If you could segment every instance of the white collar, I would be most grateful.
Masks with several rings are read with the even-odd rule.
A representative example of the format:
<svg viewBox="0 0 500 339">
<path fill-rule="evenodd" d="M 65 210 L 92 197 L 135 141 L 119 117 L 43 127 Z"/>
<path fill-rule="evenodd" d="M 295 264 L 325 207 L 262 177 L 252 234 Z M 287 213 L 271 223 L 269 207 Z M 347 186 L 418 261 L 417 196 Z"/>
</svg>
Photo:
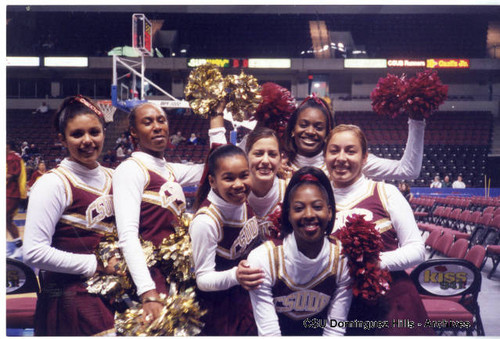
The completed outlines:
<svg viewBox="0 0 500 339">
<path fill-rule="evenodd" d="M 310 157 L 305 156 L 298 154 L 297 154 L 295 159 L 293 164 L 299 168 L 301 168 L 307 166 L 313 166 L 319 168 L 321 168 L 324 164 L 324 155 L 322 150 L 321 152 L 314 156 Z"/>
</svg>

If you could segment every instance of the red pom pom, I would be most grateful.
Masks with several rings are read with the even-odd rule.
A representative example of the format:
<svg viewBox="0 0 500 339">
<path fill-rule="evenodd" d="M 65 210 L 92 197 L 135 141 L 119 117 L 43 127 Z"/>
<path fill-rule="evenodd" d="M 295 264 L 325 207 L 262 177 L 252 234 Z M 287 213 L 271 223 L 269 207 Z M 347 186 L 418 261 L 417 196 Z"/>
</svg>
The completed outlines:
<svg viewBox="0 0 500 339">
<path fill-rule="evenodd" d="M 406 97 L 405 109 L 427 118 L 447 99 L 448 86 L 442 84 L 440 79 L 435 71 L 428 70 L 423 72 L 418 73 L 416 77 L 411 78 L 408 82 Z"/>
<path fill-rule="evenodd" d="M 371 92 L 372 105 L 373 109 L 377 114 L 394 118 L 405 112 L 411 112 L 415 115 L 427 118 L 447 99 L 448 86 L 442 84 L 436 71 L 427 70 L 417 74 L 416 77 L 406 80 L 404 76 L 400 77 L 390 74 L 384 78 L 380 78 L 375 89 Z"/>
<path fill-rule="evenodd" d="M 372 92 L 370 96 L 372 103 L 373 110 L 378 114 L 384 116 L 395 117 L 401 114 L 404 110 L 404 105 L 406 101 L 405 90 L 407 85 L 404 77 L 399 77 L 388 73 L 385 78 L 380 78 L 375 89 Z"/>
<path fill-rule="evenodd" d="M 252 118 L 263 124 L 263 125 L 276 131 L 280 137 L 283 137 L 289 118 L 296 108 L 296 100 L 287 89 L 272 82 L 266 82 L 261 87 L 261 94 L 262 100 L 257 109 L 255 114 Z"/>
<path fill-rule="evenodd" d="M 367 300 L 375 300 L 379 297 L 386 294 L 390 287 L 389 283 L 391 279 L 390 273 L 386 270 L 381 270 L 379 266 L 380 257 L 380 253 L 383 247 L 380 234 L 373 223 L 365 220 L 363 215 L 353 214 L 355 215 L 347 217 L 346 225 L 332 235 L 340 240 L 342 244 L 342 254 L 346 255 L 348 259 L 349 272 L 353 280 L 352 288 L 354 297 L 355 295 Z"/>
<path fill-rule="evenodd" d="M 269 230 L 270 238 L 268 239 L 278 239 L 281 235 L 281 223 L 282 207 L 282 203 L 278 203 L 278 204 L 272 213 L 265 217 L 265 221 L 269 221 L 273 224 L 269 226 Z"/>
</svg>

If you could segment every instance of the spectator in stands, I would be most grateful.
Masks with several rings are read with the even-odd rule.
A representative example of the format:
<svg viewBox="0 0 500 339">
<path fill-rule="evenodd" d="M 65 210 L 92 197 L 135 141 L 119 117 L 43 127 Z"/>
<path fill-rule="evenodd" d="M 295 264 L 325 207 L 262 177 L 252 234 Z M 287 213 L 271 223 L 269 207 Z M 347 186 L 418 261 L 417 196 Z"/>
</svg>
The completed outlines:
<svg viewBox="0 0 500 339">
<path fill-rule="evenodd" d="M 121 161 L 125 159 L 125 150 L 122 144 L 119 144 L 116 150 L 116 157 L 117 161 Z"/>
<path fill-rule="evenodd" d="M 49 109 L 48 104 L 47 106 L 46 102 L 42 102 L 42 103 L 36 110 L 31 113 L 34 114 L 44 114 L 48 113 Z"/>
<path fill-rule="evenodd" d="M 443 182 L 442 183 L 442 188 L 451 188 L 452 186 L 452 184 L 448 175 L 447 174 L 444 178 Z"/>
<path fill-rule="evenodd" d="M 466 188 L 466 186 L 461 175 L 458 175 L 457 180 L 453 182 L 452 186 L 453 188 L 457 188 L 461 189 L 462 188 Z"/>
<path fill-rule="evenodd" d="M 27 153 L 29 156 L 33 156 L 35 157 L 40 155 L 40 152 L 38 148 L 35 144 L 31 144 L 29 148 L 27 149 Z"/>
<path fill-rule="evenodd" d="M 114 155 L 112 150 L 108 150 L 106 154 L 104 155 L 103 159 L 104 165 L 108 167 L 112 167 L 113 163 L 117 160 L 116 159 L 115 155 Z"/>
<path fill-rule="evenodd" d="M 128 144 L 128 139 L 125 134 L 126 133 L 122 133 L 120 136 L 120 137 L 117 138 L 116 142 L 117 148 L 120 145 L 124 145 Z"/>
<path fill-rule="evenodd" d="M 188 141 L 188 144 L 192 144 L 194 145 L 198 144 L 198 139 L 196 135 L 196 133 L 191 133 L 191 135 Z"/>
<path fill-rule="evenodd" d="M 186 138 L 182 136 L 182 135 L 181 131 L 177 131 L 176 134 L 172 135 L 171 139 L 171 143 L 176 146 L 185 142 L 186 140 Z"/>
<path fill-rule="evenodd" d="M 7 243 L 7 256 L 14 258 L 21 259 L 22 255 L 22 240 L 18 229 L 13 220 L 22 199 L 25 199 L 26 175 L 24 163 L 20 155 L 15 151 L 16 145 L 14 141 L 8 141 L 6 149 L 6 165 L 7 169 L 6 186 L 6 221 L 7 233 L 11 235 L 12 240 Z"/>
<path fill-rule="evenodd" d="M 21 146 L 21 156 L 25 162 L 26 162 L 29 157 L 28 152 L 29 146 L 27 141 L 24 141 Z"/>
<path fill-rule="evenodd" d="M 430 185 L 430 188 L 442 188 L 442 181 L 441 183 L 440 178 L 439 176 L 435 176 L 434 179 Z"/>
<path fill-rule="evenodd" d="M 407 182 L 403 181 L 401 182 L 400 182 L 398 186 L 399 190 L 403 195 L 406 199 L 408 201 L 410 201 L 413 197 L 413 195 L 410 190 L 410 186 Z"/>
<path fill-rule="evenodd" d="M 28 195 L 29 195 L 31 188 L 40 177 L 47 171 L 45 162 L 44 161 L 40 161 L 38 164 L 37 170 L 36 170 L 31 174 L 30 179 L 27 184 L 28 191 Z"/>
<path fill-rule="evenodd" d="M 31 176 L 32 173 L 36 170 L 37 166 L 36 158 L 32 156 L 29 156 L 26 161 L 25 166 L 27 172 L 27 176 Z"/>
<path fill-rule="evenodd" d="M 56 137 L 54 140 L 53 145 L 51 148 L 52 149 L 59 150 L 63 150 L 64 148 L 64 147 L 60 140 Z"/>
</svg>

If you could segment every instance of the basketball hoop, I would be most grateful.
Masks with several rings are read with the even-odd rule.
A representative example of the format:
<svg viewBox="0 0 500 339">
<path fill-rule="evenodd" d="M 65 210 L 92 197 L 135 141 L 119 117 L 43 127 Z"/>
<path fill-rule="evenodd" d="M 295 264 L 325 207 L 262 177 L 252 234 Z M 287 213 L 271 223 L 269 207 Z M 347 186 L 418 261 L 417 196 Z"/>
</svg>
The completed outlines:
<svg viewBox="0 0 500 339">
<path fill-rule="evenodd" d="M 98 102 L 97 100 L 97 105 L 102 112 L 104 116 L 104 119 L 106 123 L 113 122 L 114 112 L 115 114 L 116 108 L 116 107 L 112 105 L 112 101 L 110 100 L 99 100 Z"/>
</svg>

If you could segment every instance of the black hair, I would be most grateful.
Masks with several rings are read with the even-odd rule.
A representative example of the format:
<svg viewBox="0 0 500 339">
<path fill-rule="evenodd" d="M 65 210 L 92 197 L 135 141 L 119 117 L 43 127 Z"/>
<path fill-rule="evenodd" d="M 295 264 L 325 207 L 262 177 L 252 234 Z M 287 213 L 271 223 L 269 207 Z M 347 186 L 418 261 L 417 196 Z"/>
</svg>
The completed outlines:
<svg viewBox="0 0 500 339">
<path fill-rule="evenodd" d="M 216 177 L 216 173 L 219 168 L 219 160 L 225 158 L 240 155 L 247 159 L 245 152 L 240 148 L 232 144 L 227 144 L 216 148 L 212 148 L 205 164 L 205 169 L 198 189 L 195 196 L 195 202 L 193 207 L 196 212 L 199 208 L 206 198 L 210 190 L 210 185 L 208 176 Z"/>
<path fill-rule="evenodd" d="M 298 152 L 294 139 L 292 136 L 293 131 L 297 122 L 299 116 L 301 112 L 308 108 L 314 108 L 318 109 L 322 112 L 326 119 L 326 131 L 325 136 L 327 136 L 334 126 L 333 116 L 331 111 L 328 107 L 328 103 L 326 103 L 323 99 L 316 97 L 310 97 L 311 99 L 305 101 L 294 111 L 289 120 L 284 137 L 284 147 L 289 159 L 290 163 L 294 161 Z"/>
<path fill-rule="evenodd" d="M 285 237 L 293 232 L 293 228 L 289 220 L 290 206 L 291 199 L 297 188 L 301 187 L 303 185 L 314 185 L 319 188 L 323 195 L 328 199 L 327 203 L 332 212 L 332 217 L 328 222 L 326 232 L 325 234 L 328 235 L 332 232 L 335 218 L 335 201 L 332 186 L 326 174 L 321 170 L 315 167 L 309 166 L 305 166 L 294 173 L 286 189 L 282 206 L 281 223 L 281 238 Z"/>
<path fill-rule="evenodd" d="M 261 139 L 266 138 L 275 138 L 278 144 L 280 154 L 282 150 L 282 146 L 280 140 L 276 131 L 272 129 L 265 127 L 257 127 L 247 135 L 247 137 L 245 146 L 245 150 L 247 154 L 248 154 L 255 143 Z"/>
<path fill-rule="evenodd" d="M 56 113 L 55 112 L 54 126 L 57 132 L 61 134 L 64 138 L 66 128 L 69 121 L 75 117 L 79 115 L 86 114 L 93 114 L 97 116 L 104 130 L 105 125 L 104 116 L 100 109 L 94 104 L 90 98 L 80 95 L 72 96 L 65 98 Z"/>
</svg>

